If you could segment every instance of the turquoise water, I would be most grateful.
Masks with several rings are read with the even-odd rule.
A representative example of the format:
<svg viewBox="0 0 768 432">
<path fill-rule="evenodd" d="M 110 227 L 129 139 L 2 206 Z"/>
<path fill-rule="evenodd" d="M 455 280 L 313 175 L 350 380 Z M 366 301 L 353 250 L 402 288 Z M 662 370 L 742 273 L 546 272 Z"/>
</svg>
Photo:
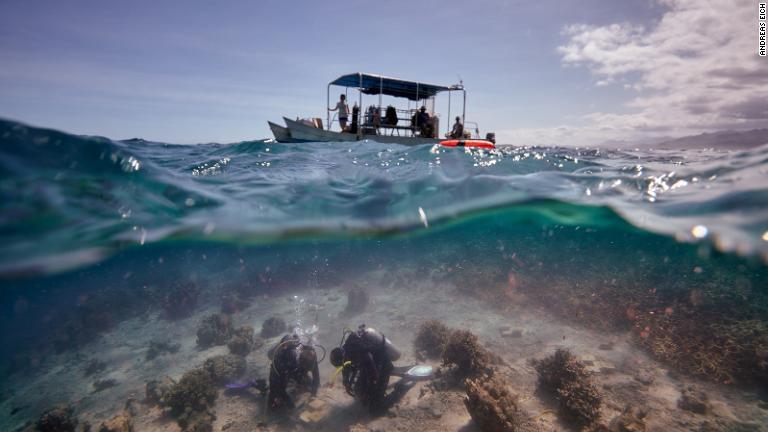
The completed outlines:
<svg viewBox="0 0 768 432">
<path fill-rule="evenodd" d="M 549 312 L 571 318 L 574 324 L 607 330 L 637 330 L 641 347 L 645 322 L 634 314 L 675 308 L 687 320 L 706 319 L 722 327 L 748 322 L 768 329 L 768 145 L 744 151 L 692 150 L 615 150 L 504 147 L 491 151 L 386 145 L 374 142 L 281 144 L 265 140 L 226 144 L 175 145 L 135 139 L 121 141 L 72 135 L 0 120 L 0 274 L 2 310 L 3 375 L 22 373 L 53 354 L 82 346 L 126 319 L 155 312 L 174 286 L 191 282 L 200 289 L 200 303 L 213 302 L 227 290 L 246 290 L 258 294 L 329 287 L 373 271 L 387 271 L 393 284 L 422 279 L 455 285 L 491 302 L 513 302 L 519 296 L 548 303 Z M 724 360 L 721 381 L 768 375 L 737 355 Z M 699 334 L 685 334 L 705 353 L 712 328 Z M 679 358 L 647 348 L 662 361 L 679 362 Z M 574 301 L 557 304 L 563 293 L 572 293 Z M 695 375 L 693 368 L 683 364 L 679 369 Z M 758 338 L 740 333 L 741 342 Z"/>
<path fill-rule="evenodd" d="M 752 258 L 768 255 L 768 173 L 768 146 L 736 153 L 711 150 L 667 151 L 620 151 L 555 148 L 502 148 L 491 152 L 448 149 L 429 146 L 408 147 L 371 142 L 287 144 L 257 141 L 232 144 L 172 145 L 135 139 L 122 141 L 75 136 L 4 121 L 0 123 L 0 223 L 3 246 L 0 255 L 0 274 L 7 276 L 48 274 L 98 263 L 117 252 L 148 245 L 190 240 L 242 245 L 276 243 L 289 238 L 348 238 L 394 234 L 421 235 L 454 223 L 472 224 L 472 218 L 491 211 L 507 213 L 511 223 L 589 227 L 612 226 L 712 244 L 719 250 Z"/>
</svg>

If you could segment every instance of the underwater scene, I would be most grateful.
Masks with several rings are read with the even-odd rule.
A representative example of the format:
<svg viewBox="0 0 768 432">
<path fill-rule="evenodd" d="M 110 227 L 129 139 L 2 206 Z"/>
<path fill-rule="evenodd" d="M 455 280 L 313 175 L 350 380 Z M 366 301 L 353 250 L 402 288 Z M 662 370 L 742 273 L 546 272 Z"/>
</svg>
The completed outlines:
<svg viewBox="0 0 768 432">
<path fill-rule="evenodd" d="M 0 431 L 572 431 L 768 431 L 768 146 L 739 151 L 499 147 L 493 150 L 355 142 L 282 144 L 269 140 L 193 146 L 78 136 L 0 120 L 0 338 Z"/>
</svg>

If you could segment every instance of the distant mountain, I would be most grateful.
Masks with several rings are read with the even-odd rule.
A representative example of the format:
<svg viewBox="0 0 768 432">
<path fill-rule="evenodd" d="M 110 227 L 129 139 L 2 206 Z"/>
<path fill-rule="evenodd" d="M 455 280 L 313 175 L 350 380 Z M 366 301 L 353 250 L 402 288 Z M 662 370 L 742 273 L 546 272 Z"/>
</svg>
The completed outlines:
<svg viewBox="0 0 768 432">
<path fill-rule="evenodd" d="M 760 146 L 768 143 L 768 129 L 756 129 L 747 131 L 723 131 L 711 133 L 704 133 L 697 135 L 678 138 L 660 143 L 655 147 L 660 148 L 684 149 L 685 148 L 707 148 L 730 149 L 746 149 Z"/>
<path fill-rule="evenodd" d="M 721 131 L 677 138 L 665 137 L 645 138 L 631 141 L 625 140 L 610 140 L 601 144 L 600 147 L 617 148 L 648 147 L 659 149 L 711 148 L 728 149 L 746 149 L 760 146 L 768 143 L 768 129 L 756 129 L 747 131 Z"/>
<path fill-rule="evenodd" d="M 605 141 L 599 145 L 599 147 L 610 148 L 628 148 L 641 147 L 656 146 L 663 142 L 669 141 L 674 139 L 673 137 L 663 136 L 664 137 L 641 138 L 630 140 L 624 140 L 614 139 Z"/>
</svg>

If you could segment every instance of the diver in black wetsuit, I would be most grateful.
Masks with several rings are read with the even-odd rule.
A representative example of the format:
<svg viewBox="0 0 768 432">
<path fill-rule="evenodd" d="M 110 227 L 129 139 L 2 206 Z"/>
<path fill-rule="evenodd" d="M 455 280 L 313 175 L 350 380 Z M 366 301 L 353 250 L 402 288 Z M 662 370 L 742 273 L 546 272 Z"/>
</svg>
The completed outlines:
<svg viewBox="0 0 768 432">
<path fill-rule="evenodd" d="M 283 407 L 291 409 L 295 407 L 293 401 L 286 391 L 290 379 L 299 384 L 309 384 L 312 396 L 316 396 L 320 381 L 317 355 L 315 349 L 310 345 L 302 344 L 298 335 L 285 335 L 278 344 L 269 350 L 268 355 L 272 360 L 269 377 L 268 402 L 268 409 L 275 412 Z M 311 382 L 308 380 L 311 373 Z"/>
<path fill-rule="evenodd" d="M 390 404 L 385 396 L 390 377 L 394 369 L 393 361 L 397 360 L 401 355 L 389 340 L 372 328 L 361 325 L 357 331 L 346 331 L 342 340 L 341 346 L 333 349 L 330 354 L 330 362 L 338 368 L 342 368 L 343 383 L 347 393 L 360 401 L 369 408 L 371 414 L 378 415 L 387 409 Z"/>
</svg>

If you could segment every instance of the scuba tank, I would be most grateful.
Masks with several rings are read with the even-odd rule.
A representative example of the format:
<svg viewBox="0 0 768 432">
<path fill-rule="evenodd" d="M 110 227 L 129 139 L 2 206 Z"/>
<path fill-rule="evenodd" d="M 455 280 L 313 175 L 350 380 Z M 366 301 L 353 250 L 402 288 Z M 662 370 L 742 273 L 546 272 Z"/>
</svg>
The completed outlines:
<svg viewBox="0 0 768 432">
<path fill-rule="evenodd" d="M 358 334 L 367 342 L 375 346 L 381 346 L 382 342 L 383 342 L 387 355 L 391 361 L 395 361 L 399 359 L 401 355 L 400 351 L 391 341 L 376 330 L 374 328 L 363 325 L 361 325 L 359 329 Z"/>
</svg>

